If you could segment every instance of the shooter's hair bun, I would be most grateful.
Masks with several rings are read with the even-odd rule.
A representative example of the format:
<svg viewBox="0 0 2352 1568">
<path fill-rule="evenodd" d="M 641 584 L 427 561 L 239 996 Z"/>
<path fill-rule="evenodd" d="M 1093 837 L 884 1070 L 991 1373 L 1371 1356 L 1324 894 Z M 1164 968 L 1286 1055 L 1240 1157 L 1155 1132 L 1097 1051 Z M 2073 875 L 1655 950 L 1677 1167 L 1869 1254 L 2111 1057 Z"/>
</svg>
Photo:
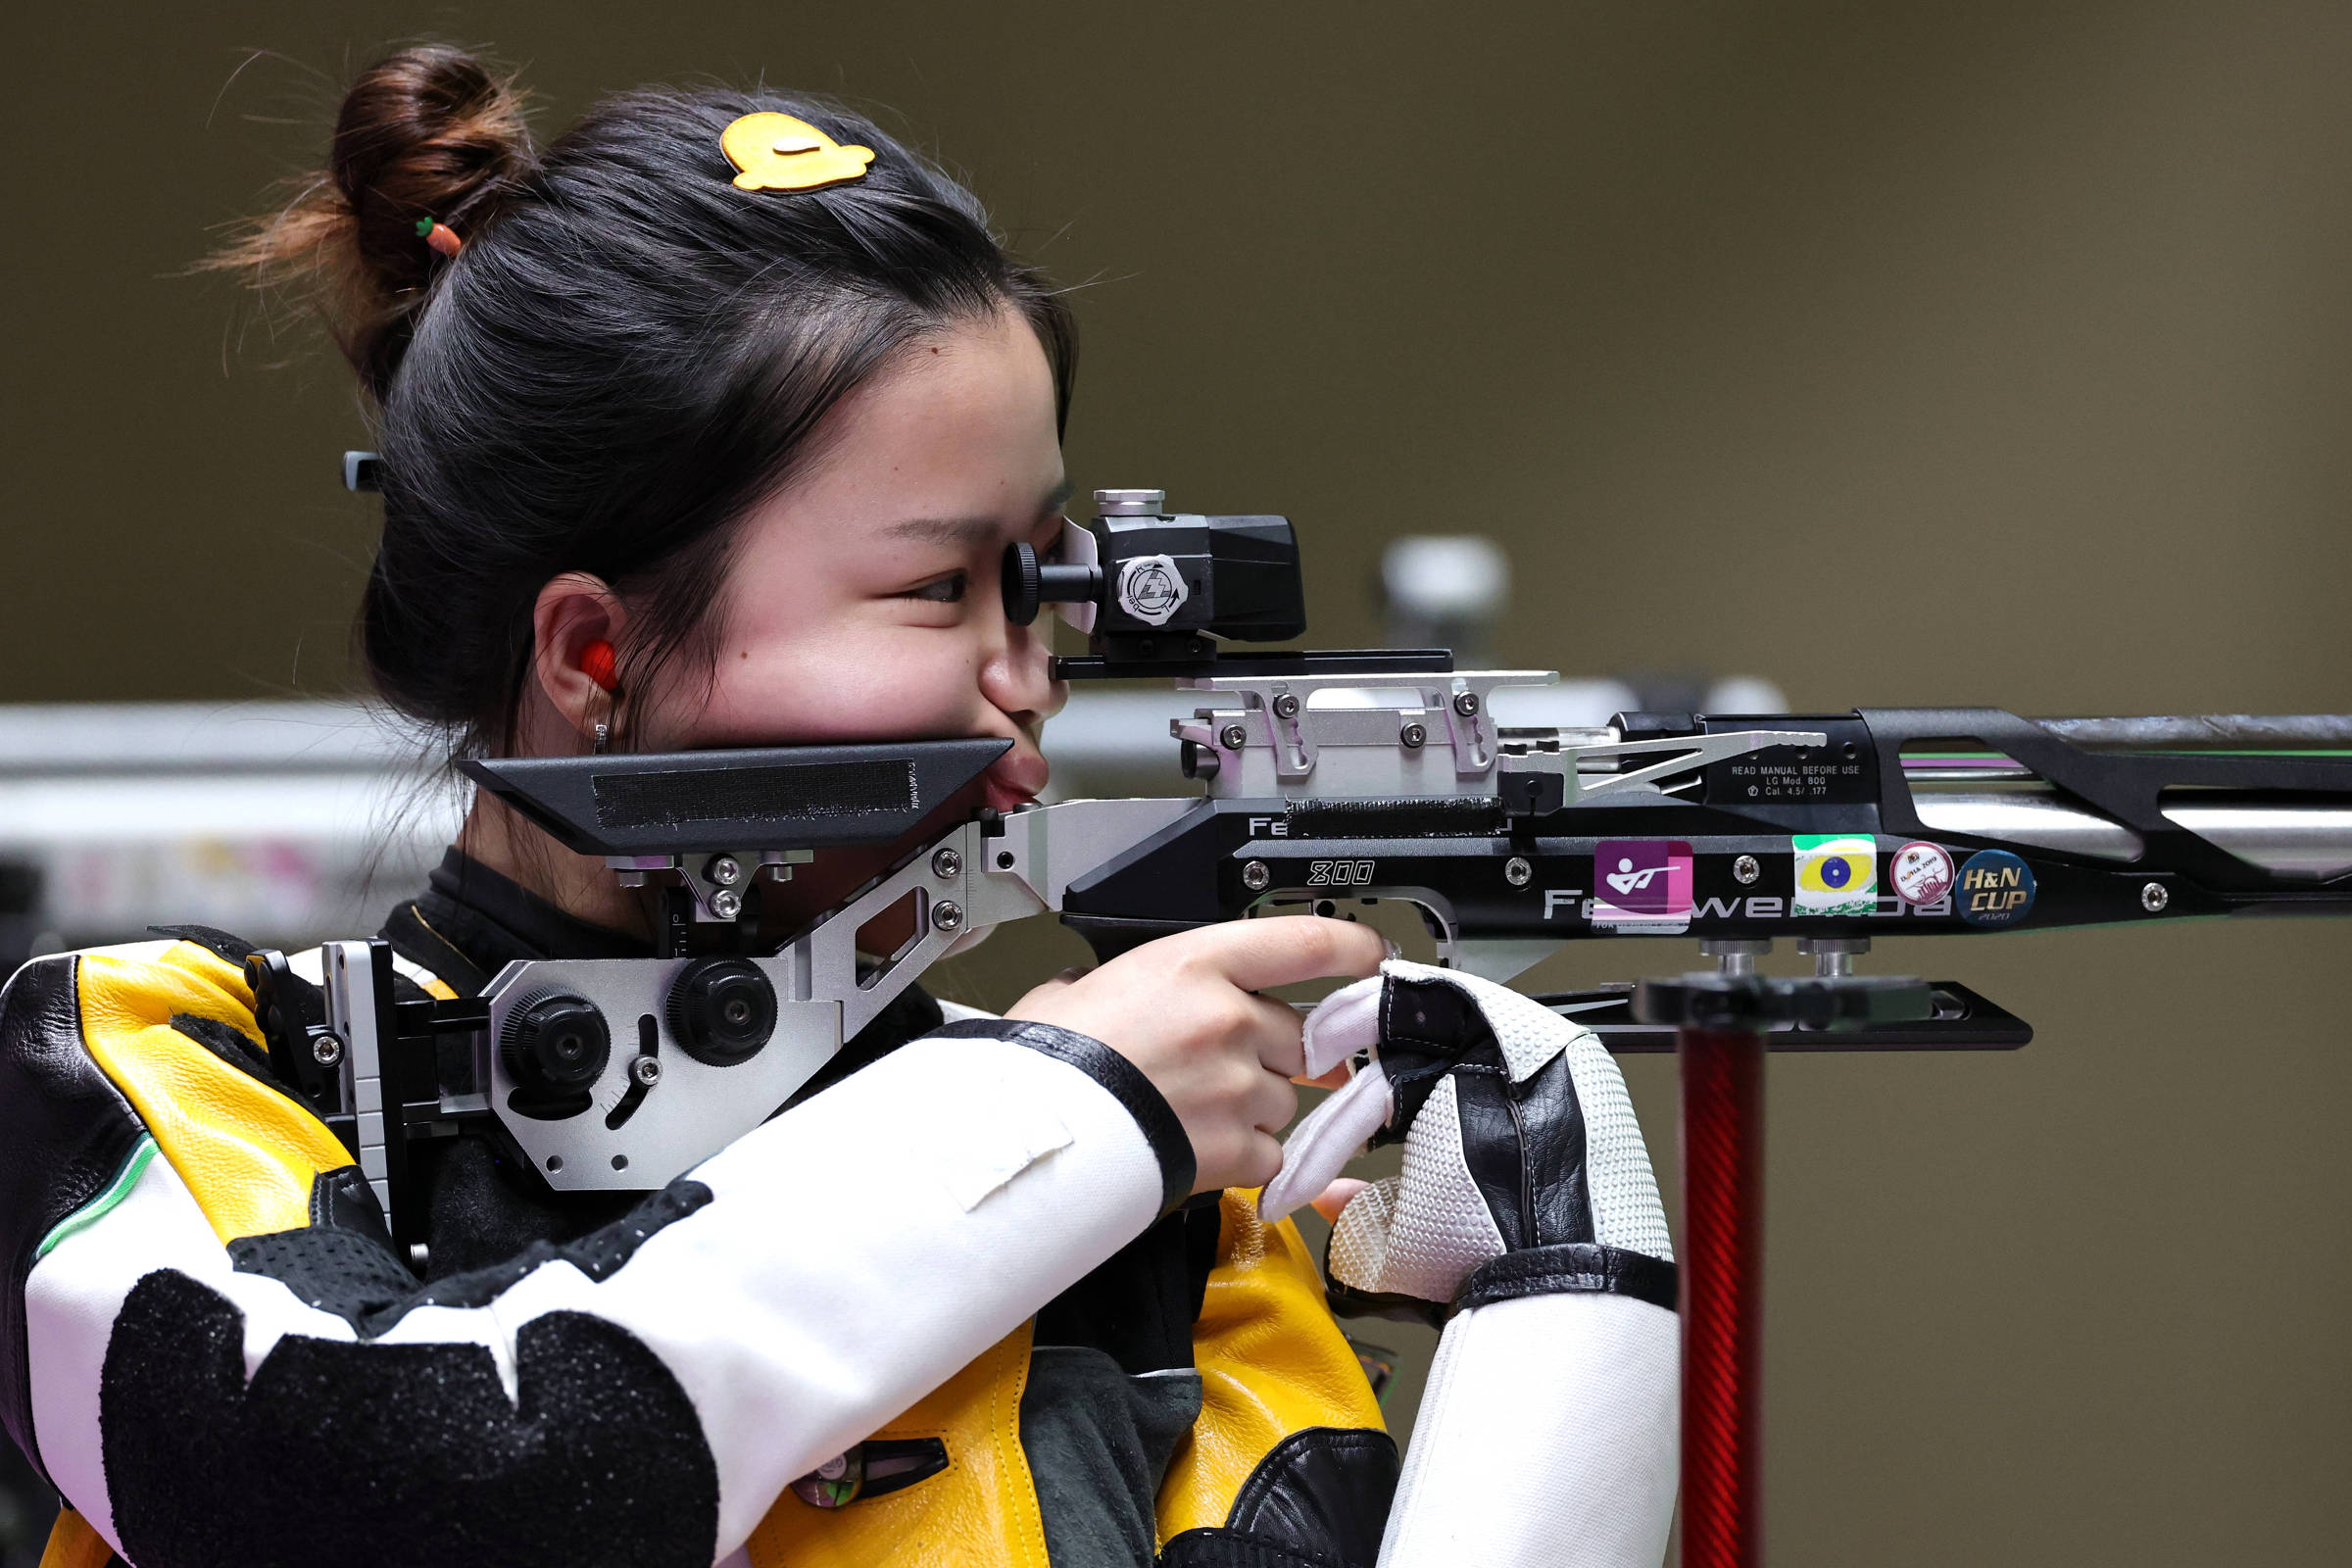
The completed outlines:
<svg viewBox="0 0 2352 1568">
<path fill-rule="evenodd" d="M 247 233 L 211 261 L 215 268 L 251 270 L 258 284 L 305 298 L 319 309 L 333 337 L 368 390 L 381 402 L 408 344 L 414 319 L 435 274 L 449 264 L 418 231 L 420 220 L 445 224 L 464 241 L 486 226 L 504 198 L 527 177 L 537 162 L 518 88 L 466 50 L 422 44 L 396 52 L 360 74 L 341 103 L 330 147 L 328 168 L 301 179 L 292 203 L 253 223 Z"/>
</svg>

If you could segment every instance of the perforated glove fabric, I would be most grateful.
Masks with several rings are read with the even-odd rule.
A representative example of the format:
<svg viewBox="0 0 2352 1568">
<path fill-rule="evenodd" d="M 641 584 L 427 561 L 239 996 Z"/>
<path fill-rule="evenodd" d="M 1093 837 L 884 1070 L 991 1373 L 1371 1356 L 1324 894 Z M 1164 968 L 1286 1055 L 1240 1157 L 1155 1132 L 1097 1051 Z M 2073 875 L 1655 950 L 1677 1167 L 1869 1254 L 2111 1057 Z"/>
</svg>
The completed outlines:
<svg viewBox="0 0 2352 1568">
<path fill-rule="evenodd" d="M 1352 1079 L 1300 1122 L 1260 1206 L 1272 1218 L 1319 1193 L 1363 1144 L 1404 1143 L 1403 1170 L 1360 1191 L 1336 1221 L 1325 1264 L 1335 1310 L 1424 1318 L 1445 1325 L 1380 1559 L 1396 1568 L 1465 1562 L 1619 1568 L 1661 1561 L 1671 1519 L 1677 1459 L 1678 1334 L 1672 1244 L 1643 1140 L 1616 1065 L 1590 1031 L 1498 984 L 1399 959 L 1327 1000 L 1306 1021 L 1308 1072 L 1358 1059 Z"/>
</svg>

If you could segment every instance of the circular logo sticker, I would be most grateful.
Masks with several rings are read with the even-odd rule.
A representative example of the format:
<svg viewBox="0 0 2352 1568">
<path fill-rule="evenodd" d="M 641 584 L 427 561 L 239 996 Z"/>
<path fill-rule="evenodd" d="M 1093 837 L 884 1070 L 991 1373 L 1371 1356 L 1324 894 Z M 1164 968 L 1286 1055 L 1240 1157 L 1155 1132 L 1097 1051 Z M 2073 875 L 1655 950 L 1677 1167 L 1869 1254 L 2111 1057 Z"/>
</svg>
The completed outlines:
<svg viewBox="0 0 2352 1568">
<path fill-rule="evenodd" d="M 1121 565 L 1116 592 L 1120 609 L 1136 619 L 1153 626 L 1163 625 L 1189 598 L 1188 588 L 1173 559 L 1163 554 L 1132 558 Z"/>
<path fill-rule="evenodd" d="M 1956 880 L 1956 871 L 1951 856 L 1938 845 L 1923 841 L 1914 841 L 1902 845 L 1890 858 L 1889 878 L 1893 891 L 1902 902 L 1914 907 L 1936 904 L 1950 893 Z"/>
<path fill-rule="evenodd" d="M 2035 897 L 2035 881 L 2031 867 L 2017 856 L 2006 851 L 1988 850 L 1975 853 L 1961 867 L 1958 886 L 1958 913 L 1966 923 L 1985 927 L 2003 927 L 2022 921 L 2030 912 Z"/>
</svg>

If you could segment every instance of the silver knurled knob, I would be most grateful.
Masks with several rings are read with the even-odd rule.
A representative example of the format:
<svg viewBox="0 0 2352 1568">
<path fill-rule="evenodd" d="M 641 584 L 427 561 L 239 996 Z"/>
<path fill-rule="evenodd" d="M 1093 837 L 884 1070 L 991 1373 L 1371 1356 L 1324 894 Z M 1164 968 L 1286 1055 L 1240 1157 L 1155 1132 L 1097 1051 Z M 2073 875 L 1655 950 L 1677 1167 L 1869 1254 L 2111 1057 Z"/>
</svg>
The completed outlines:
<svg viewBox="0 0 2352 1568">
<path fill-rule="evenodd" d="M 1157 489 L 1097 489 L 1094 494 L 1098 514 L 1102 515 L 1160 515 L 1165 504 L 1165 491 Z"/>
</svg>

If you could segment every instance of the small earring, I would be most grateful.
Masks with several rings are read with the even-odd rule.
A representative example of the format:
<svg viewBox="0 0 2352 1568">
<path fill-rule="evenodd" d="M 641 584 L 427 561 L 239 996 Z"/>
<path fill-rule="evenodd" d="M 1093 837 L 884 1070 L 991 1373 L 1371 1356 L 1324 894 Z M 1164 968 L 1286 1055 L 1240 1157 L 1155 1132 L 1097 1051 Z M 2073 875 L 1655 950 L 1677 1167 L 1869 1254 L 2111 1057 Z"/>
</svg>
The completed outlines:
<svg viewBox="0 0 2352 1568">
<path fill-rule="evenodd" d="M 593 755 L 604 755 L 608 752 L 610 731 L 608 723 L 601 720 L 594 725 L 594 738 L 592 750 Z"/>
</svg>

